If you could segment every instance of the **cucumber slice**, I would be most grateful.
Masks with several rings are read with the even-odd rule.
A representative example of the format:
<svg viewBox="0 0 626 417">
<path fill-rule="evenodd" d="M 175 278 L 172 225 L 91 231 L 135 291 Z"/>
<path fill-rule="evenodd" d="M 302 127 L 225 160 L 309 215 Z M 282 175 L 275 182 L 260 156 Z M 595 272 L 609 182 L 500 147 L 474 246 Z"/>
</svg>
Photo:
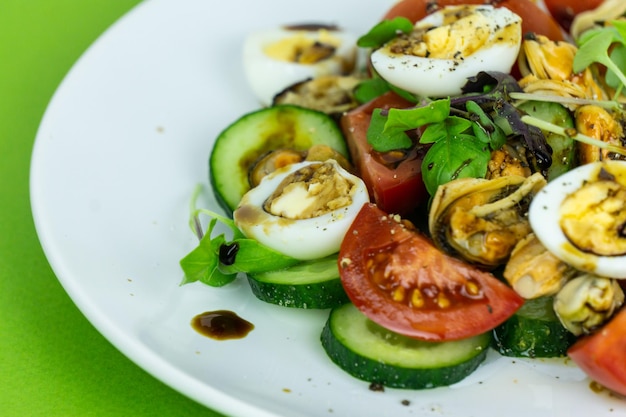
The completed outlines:
<svg viewBox="0 0 626 417">
<path fill-rule="evenodd" d="M 337 254 L 320 259 L 311 261 L 304 261 L 288 268 L 255 274 L 248 274 L 248 278 L 253 294 L 263 301 L 287 307 L 314 309 L 323 309 L 330 308 L 347 303 L 348 299 L 340 280 L 337 262 Z"/>
<path fill-rule="evenodd" d="M 552 149 L 552 164 L 548 170 L 548 180 L 552 180 L 574 167 L 577 161 L 575 140 L 570 137 L 544 131 L 547 142 Z M 574 127 L 574 121 L 568 110 L 562 105 L 558 103 L 535 101 L 528 101 L 519 105 L 519 109 L 539 119 L 555 124 L 564 128 L 570 128 Z"/>
<path fill-rule="evenodd" d="M 317 144 L 323 144 L 329 146 L 347 158 L 350 157 L 341 131 L 333 119 L 325 113 L 292 105 L 280 105 L 251 112 L 241 117 L 220 133 L 216 140 L 209 159 L 210 180 L 218 201 L 230 214 L 234 210 L 244 194 L 250 189 L 248 178 L 249 169 L 258 158 L 270 151 L 280 149 L 306 150 Z"/>
<path fill-rule="evenodd" d="M 566 356 L 567 349 L 575 342 L 576 337 L 562 326 L 553 309 L 553 298 L 547 296 L 535 299 L 527 300 L 523 306 L 510 318 L 506 322 L 494 329 L 493 347 L 504 356 L 537 358 L 560 357 Z"/>
<path fill-rule="evenodd" d="M 422 389 L 448 385 L 458 382 L 473 372 L 486 357 L 491 338 L 490 332 L 466 339 L 446 342 L 427 342 L 406 337 L 392 332 L 372 322 L 352 304 L 346 304 L 332 310 L 321 336 L 321 342 L 331 360 L 348 373 L 357 378 L 388 387 L 410 389 Z"/>
</svg>

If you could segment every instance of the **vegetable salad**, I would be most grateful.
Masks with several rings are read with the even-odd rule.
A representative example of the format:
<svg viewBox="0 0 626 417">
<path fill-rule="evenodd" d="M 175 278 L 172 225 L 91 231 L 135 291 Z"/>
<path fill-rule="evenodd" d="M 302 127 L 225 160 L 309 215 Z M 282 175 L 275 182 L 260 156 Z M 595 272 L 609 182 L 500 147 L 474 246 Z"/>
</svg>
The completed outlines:
<svg viewBox="0 0 626 417">
<path fill-rule="evenodd" d="M 422 389 L 459 382 L 478 367 L 491 347 L 503 355 L 534 357 L 569 356 L 596 381 L 619 394 L 626 395 L 626 330 L 617 323 L 625 320 L 624 295 L 626 272 L 626 127 L 623 90 L 626 85 L 626 10 L 614 0 L 582 5 L 576 0 L 564 15 L 563 0 L 546 1 L 544 9 L 529 0 L 476 4 L 468 0 L 403 0 L 395 4 L 368 33 L 353 37 L 335 26 L 320 24 L 294 25 L 250 35 L 244 51 L 250 85 L 259 95 L 260 109 L 235 120 L 217 138 L 209 160 L 211 186 L 227 215 L 192 206 L 190 221 L 200 245 L 181 260 L 185 285 L 197 281 L 219 288 L 244 275 L 255 295 L 263 301 L 290 307 L 327 309 L 331 312 L 319 340 L 331 360 L 356 378 L 390 387 Z M 230 228 L 231 236 L 213 234 L 218 221 Z M 211 218 L 204 231 L 199 215 Z"/>
</svg>

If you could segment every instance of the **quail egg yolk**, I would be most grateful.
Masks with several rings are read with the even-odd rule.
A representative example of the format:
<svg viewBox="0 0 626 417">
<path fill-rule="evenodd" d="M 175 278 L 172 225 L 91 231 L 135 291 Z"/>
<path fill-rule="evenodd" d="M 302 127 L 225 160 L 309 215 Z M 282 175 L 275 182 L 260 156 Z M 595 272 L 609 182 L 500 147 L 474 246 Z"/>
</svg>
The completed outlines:
<svg viewBox="0 0 626 417">
<path fill-rule="evenodd" d="M 600 180 L 583 184 L 581 188 L 565 198 L 560 209 L 561 216 L 560 221 L 561 228 L 572 244 L 583 251 L 605 256 L 621 255 L 626 254 L 626 186 L 614 180 Z"/>
<path fill-rule="evenodd" d="M 580 270 L 608 278 L 626 278 L 626 161 L 613 161 L 608 160 L 583 165 L 558 177 L 541 190 L 535 197 L 530 207 L 529 218 L 533 231 L 547 249 L 564 262 Z"/>
<path fill-rule="evenodd" d="M 369 201 L 369 196 L 365 185 L 361 179 L 349 173 L 332 159 L 325 162 L 309 161 L 293 164 L 275 171 L 264 178 L 259 185 L 253 188 L 244 195 L 238 207 L 233 214 L 235 224 L 248 238 L 252 238 L 269 247 L 291 257 L 303 260 L 320 258 L 338 252 L 340 245 L 347 230 L 363 205 Z"/>
<path fill-rule="evenodd" d="M 329 75 L 342 75 L 350 73 L 356 64 L 357 54 L 356 37 L 348 32 L 333 26 L 315 25 L 289 26 L 257 31 L 250 34 L 245 41 L 243 49 L 243 62 L 246 78 L 252 90 L 263 105 L 271 105 L 275 96 L 294 84 L 313 78 Z"/>
<path fill-rule="evenodd" d="M 341 43 L 340 39 L 331 35 L 328 31 L 320 29 L 317 40 L 300 32 L 296 32 L 293 36 L 283 38 L 275 42 L 268 45 L 264 48 L 264 53 L 268 56 L 274 59 L 289 62 L 295 62 L 303 64 L 311 64 L 330 57 Z"/>
</svg>

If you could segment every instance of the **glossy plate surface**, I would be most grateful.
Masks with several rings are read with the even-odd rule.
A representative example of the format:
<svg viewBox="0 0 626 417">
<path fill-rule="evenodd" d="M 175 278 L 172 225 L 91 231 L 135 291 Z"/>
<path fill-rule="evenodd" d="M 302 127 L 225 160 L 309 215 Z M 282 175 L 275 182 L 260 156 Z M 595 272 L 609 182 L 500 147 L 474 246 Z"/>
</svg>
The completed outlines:
<svg viewBox="0 0 626 417">
<path fill-rule="evenodd" d="M 187 224 L 190 196 L 199 182 L 207 187 L 199 205 L 217 208 L 208 188 L 207 161 L 214 137 L 235 118 L 258 107 L 245 82 L 239 53 L 245 36 L 250 31 L 286 23 L 318 21 L 337 23 L 361 35 L 383 14 L 389 0 L 363 2 L 358 0 L 302 2 L 270 0 L 250 4 L 252 12 L 239 2 L 214 2 L 203 0 L 152 0 L 141 4 L 107 31 L 81 58 L 58 89 L 41 124 L 32 158 L 31 193 L 35 224 L 48 259 L 67 292 L 93 325 L 129 358 L 167 384 L 203 404 L 232 416 L 314 417 L 325 416 L 511 416 L 626 415 L 625 402 L 591 390 L 583 374 L 567 361 L 530 361 L 501 358 L 494 354 L 468 379 L 452 387 L 425 391 L 370 391 L 367 384 L 345 374 L 327 359 L 318 339 L 328 311 L 289 310 L 256 301 L 243 279 L 223 288 L 211 288 L 198 284 L 179 286 L 182 276 L 178 261 L 197 243 Z M 189 324 L 195 314 L 218 309 L 232 310 L 255 325 L 255 329 L 242 340 L 216 341 L 197 334 Z"/>
</svg>

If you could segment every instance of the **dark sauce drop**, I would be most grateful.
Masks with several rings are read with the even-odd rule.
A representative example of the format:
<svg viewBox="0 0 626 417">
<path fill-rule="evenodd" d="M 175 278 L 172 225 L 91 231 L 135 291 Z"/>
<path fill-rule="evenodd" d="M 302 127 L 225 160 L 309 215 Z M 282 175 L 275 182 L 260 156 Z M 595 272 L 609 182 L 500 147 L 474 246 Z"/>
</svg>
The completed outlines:
<svg viewBox="0 0 626 417">
<path fill-rule="evenodd" d="M 220 245 L 219 252 L 219 261 L 223 264 L 227 266 L 233 265 L 235 263 L 237 254 L 239 250 L 239 244 L 236 242 L 232 242 L 234 243 Z"/>
<path fill-rule="evenodd" d="M 216 310 L 218 311 L 205 312 L 194 317 L 191 323 L 192 327 L 199 333 L 205 336 L 218 340 L 239 339 L 245 337 L 250 331 L 254 329 L 254 325 L 246 320 L 240 317 L 235 312 L 224 310 Z"/>
</svg>

